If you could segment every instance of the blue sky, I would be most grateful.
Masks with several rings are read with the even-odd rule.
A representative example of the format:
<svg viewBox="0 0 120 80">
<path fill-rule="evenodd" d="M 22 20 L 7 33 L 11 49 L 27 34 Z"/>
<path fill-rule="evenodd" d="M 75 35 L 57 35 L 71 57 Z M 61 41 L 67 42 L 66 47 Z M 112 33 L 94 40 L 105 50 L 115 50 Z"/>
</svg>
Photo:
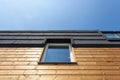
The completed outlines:
<svg viewBox="0 0 120 80">
<path fill-rule="evenodd" d="M 112 30 L 116 31 L 120 30 L 120 0 L 0 0 L 0 30 L 99 30 Z"/>
</svg>

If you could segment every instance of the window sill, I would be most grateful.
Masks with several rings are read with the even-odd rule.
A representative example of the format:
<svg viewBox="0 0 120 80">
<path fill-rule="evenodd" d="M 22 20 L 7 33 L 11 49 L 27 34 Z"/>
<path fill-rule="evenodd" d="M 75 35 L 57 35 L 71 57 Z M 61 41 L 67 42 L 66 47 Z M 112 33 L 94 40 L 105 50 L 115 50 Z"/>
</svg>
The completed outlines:
<svg viewBox="0 0 120 80">
<path fill-rule="evenodd" d="M 68 65 L 66 64 L 74 65 L 78 63 L 76 62 L 38 62 L 39 66 L 41 64 L 55 64 L 56 65 L 63 64 Z"/>
</svg>

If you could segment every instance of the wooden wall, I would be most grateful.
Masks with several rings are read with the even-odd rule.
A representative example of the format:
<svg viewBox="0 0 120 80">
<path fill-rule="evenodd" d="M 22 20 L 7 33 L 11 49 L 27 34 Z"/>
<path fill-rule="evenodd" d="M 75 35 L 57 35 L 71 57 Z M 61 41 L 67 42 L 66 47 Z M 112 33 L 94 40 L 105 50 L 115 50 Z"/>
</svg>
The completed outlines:
<svg viewBox="0 0 120 80">
<path fill-rule="evenodd" d="M 57 64 L 59 65 L 54 64 L 48 65 L 50 64 L 44 64 L 38 65 L 38 62 L 42 53 L 43 49 L 44 48 L 0 48 L 0 80 L 120 80 L 120 48 L 74 48 L 73 51 L 75 58 L 78 63 L 78 64 L 71 65 L 69 64 Z"/>
</svg>

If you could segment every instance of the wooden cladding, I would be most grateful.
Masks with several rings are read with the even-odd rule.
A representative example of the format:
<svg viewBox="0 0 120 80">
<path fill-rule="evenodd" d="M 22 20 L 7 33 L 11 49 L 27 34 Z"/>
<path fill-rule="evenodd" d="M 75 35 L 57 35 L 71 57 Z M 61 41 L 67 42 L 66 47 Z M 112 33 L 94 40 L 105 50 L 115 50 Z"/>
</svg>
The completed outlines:
<svg viewBox="0 0 120 80">
<path fill-rule="evenodd" d="M 71 80 L 120 80 L 120 48 L 73 48 L 72 50 L 77 64 L 73 65 L 69 64 L 39 64 L 38 66 L 38 63 L 41 57 L 43 50 L 43 48 L 0 48 L 0 80 L 68 80 L 66 79 Z"/>
</svg>

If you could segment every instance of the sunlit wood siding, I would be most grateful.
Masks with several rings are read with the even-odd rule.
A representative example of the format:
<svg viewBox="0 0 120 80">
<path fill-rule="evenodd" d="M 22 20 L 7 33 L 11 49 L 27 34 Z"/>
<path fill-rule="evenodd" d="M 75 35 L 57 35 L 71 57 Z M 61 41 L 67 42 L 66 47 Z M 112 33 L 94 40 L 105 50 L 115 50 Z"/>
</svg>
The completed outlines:
<svg viewBox="0 0 120 80">
<path fill-rule="evenodd" d="M 38 65 L 38 62 L 41 56 L 43 49 L 44 48 L 0 48 L 0 80 L 120 80 L 120 48 L 73 48 L 73 54 L 76 56 L 74 56 L 78 64 L 57 64 L 59 65 L 53 64 L 44 64 Z"/>
</svg>

